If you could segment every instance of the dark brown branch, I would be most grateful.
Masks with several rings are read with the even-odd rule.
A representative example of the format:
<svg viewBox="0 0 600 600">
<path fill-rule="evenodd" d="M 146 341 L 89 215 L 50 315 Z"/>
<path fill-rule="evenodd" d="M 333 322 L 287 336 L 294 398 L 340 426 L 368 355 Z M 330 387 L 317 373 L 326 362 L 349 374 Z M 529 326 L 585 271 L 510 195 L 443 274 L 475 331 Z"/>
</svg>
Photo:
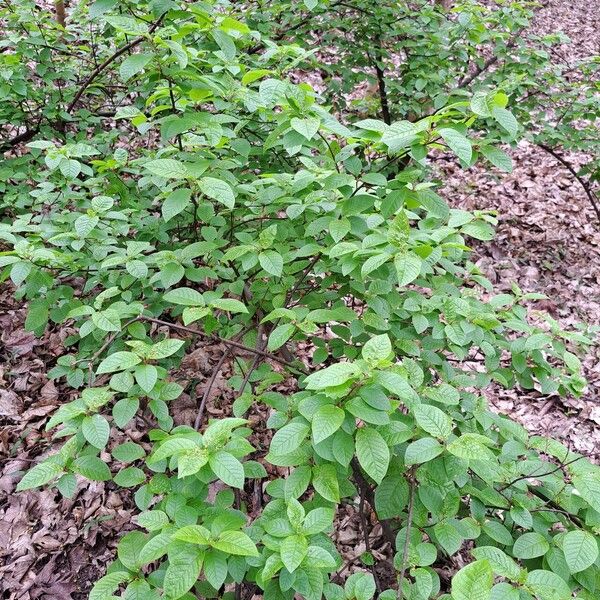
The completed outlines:
<svg viewBox="0 0 600 600">
<path fill-rule="evenodd" d="M 0 146 L 0 153 L 6 152 L 10 150 L 15 146 L 21 143 L 26 142 L 32 139 L 39 131 L 39 127 L 36 127 L 32 129 L 26 129 L 23 133 L 19 134 L 12 138 L 8 140 Z"/>
<path fill-rule="evenodd" d="M 459 88 L 464 88 L 471 84 L 475 79 L 488 70 L 498 62 L 500 58 L 500 56 L 496 54 L 487 59 L 484 63 L 476 68 L 472 73 L 461 78 L 456 87 Z M 519 29 L 509 40 L 506 45 L 507 50 L 512 48 L 516 45 L 519 35 L 522 33 L 523 29 Z"/>
<path fill-rule="evenodd" d="M 600 222 L 600 208 L 597 202 L 598 198 L 596 196 L 589 183 L 579 175 L 573 167 L 565 158 L 550 147 L 542 143 L 537 143 L 538 146 L 552 156 L 564 166 L 579 183 L 584 190 L 596 214 L 599 224 Z"/>
<path fill-rule="evenodd" d="M 210 379 L 206 385 L 200 405 L 194 423 L 194 428 L 198 430 L 201 424 L 206 404 L 217 377 L 225 361 L 232 352 L 233 348 L 228 347 L 223 353 L 214 368 Z"/>
<path fill-rule="evenodd" d="M 248 353 L 255 354 L 282 364 L 294 370 L 306 373 L 305 365 L 291 363 L 274 354 L 245 345 L 236 341 L 203 332 L 197 329 L 151 317 L 143 316 L 139 316 L 138 320 L 150 322 L 177 330 L 182 331 L 208 339 L 216 343 L 222 343 L 244 351 Z"/>
<path fill-rule="evenodd" d="M 360 493 L 364 494 L 367 501 L 375 512 L 375 503 L 373 490 L 363 475 L 357 459 L 354 457 L 351 461 L 351 465 L 354 479 L 359 487 Z M 395 536 L 389 520 L 385 519 L 379 519 L 385 540 L 389 543 L 393 553 L 395 546 Z"/>
<path fill-rule="evenodd" d="M 66 112 L 70 113 L 86 90 L 96 78 L 101 73 L 117 59 L 138 45 L 147 38 L 144 34 L 135 38 L 125 45 L 120 48 L 96 68 L 83 82 L 72 100 L 67 107 Z M 149 33 L 153 33 L 160 25 L 166 13 L 163 13 L 153 25 L 149 29 Z"/>
<path fill-rule="evenodd" d="M 409 501 L 406 526 L 406 530 L 403 551 L 401 570 L 398 579 L 398 591 L 397 596 L 398 600 L 402 600 L 404 596 L 402 590 L 402 586 L 408 563 L 408 559 L 410 544 L 410 534 L 412 526 L 414 507 L 414 502 L 416 486 L 416 482 L 414 476 L 414 470 L 411 469 L 409 480 L 410 489 L 409 496 Z"/>
</svg>

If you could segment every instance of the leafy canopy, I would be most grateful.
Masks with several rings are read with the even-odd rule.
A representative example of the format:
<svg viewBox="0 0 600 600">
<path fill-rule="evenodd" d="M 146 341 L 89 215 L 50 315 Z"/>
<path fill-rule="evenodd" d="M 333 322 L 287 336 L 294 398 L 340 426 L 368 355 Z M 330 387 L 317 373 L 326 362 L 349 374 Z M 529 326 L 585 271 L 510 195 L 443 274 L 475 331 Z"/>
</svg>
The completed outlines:
<svg viewBox="0 0 600 600">
<path fill-rule="evenodd" d="M 138 510 L 138 529 L 121 537 L 117 558 L 91 591 L 90 598 L 210 598 L 247 588 L 270 600 L 300 597 L 312 600 L 391 598 L 467 600 L 596 598 L 600 587 L 597 534 L 600 527 L 600 469 L 554 440 L 528 435 L 520 425 L 489 410 L 481 391 L 493 382 L 551 393 L 580 394 L 584 387 L 576 348 L 591 343 L 584 330 L 565 332 L 547 315 L 542 328 L 529 323 L 525 303 L 540 296 L 521 292 L 499 294 L 469 257 L 471 240 L 491 240 L 495 216 L 449 208 L 428 178 L 427 156 L 438 147 L 450 148 L 466 166 L 483 157 L 506 165 L 499 142 L 514 139 L 518 130 L 503 91 L 437 101 L 435 112 L 388 123 L 373 117 L 341 123 L 307 83 L 293 84 L 286 75 L 308 56 L 299 46 L 274 43 L 243 21 L 235 7 L 224 3 L 120 2 L 78 3 L 66 31 L 26 0 L 3 12 L 9 31 L 0 60 L 12 86 L 0 108 L 2 123 L 18 127 L 3 149 L 11 151 L 3 164 L 2 275 L 29 306 L 26 327 L 40 336 L 48 327 L 69 326 L 66 351 L 49 374 L 73 392 L 46 424 L 63 446 L 24 474 L 17 490 L 53 485 L 68 498 L 84 478 L 131 488 Z M 195 425 L 175 425 L 172 404 L 184 391 L 174 375 L 195 344 L 217 343 L 236 366 L 231 385 L 238 391 L 229 416 L 208 422 L 204 414 L 212 380 L 207 380 Z M 344 579 L 333 575 L 344 568 L 332 533 L 340 504 L 368 505 L 381 524 L 394 586 L 378 591 L 372 570 L 357 571 Z M 440 568 L 458 553 L 469 562 L 448 582 L 439 579 Z M 143 444 L 114 442 L 130 426 L 144 429 Z M 269 447 L 259 447 L 252 431 L 266 428 Z M 301 361 L 294 353 L 299 343 L 311 349 L 311 360 Z"/>
</svg>

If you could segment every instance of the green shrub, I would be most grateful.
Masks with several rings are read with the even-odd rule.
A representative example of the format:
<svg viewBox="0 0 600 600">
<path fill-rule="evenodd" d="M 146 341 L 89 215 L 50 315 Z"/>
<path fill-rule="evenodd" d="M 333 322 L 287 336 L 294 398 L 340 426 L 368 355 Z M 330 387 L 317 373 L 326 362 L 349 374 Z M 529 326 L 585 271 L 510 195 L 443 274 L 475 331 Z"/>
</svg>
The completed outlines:
<svg viewBox="0 0 600 600">
<path fill-rule="evenodd" d="M 5 160 L 1 238 L 11 248 L 0 255 L 3 277 L 12 279 L 18 297 L 30 303 L 26 327 L 40 335 L 49 326 L 68 326 L 73 332 L 50 375 L 78 391 L 76 400 L 62 404 L 46 425 L 64 445 L 22 476 L 18 491 L 48 485 L 71 497 L 82 477 L 133 489 L 139 529 L 120 538 L 117 559 L 94 587 L 89 598 L 212 598 L 257 588 L 266 600 L 300 597 L 315 600 L 390 598 L 471 600 L 596 598 L 600 589 L 597 535 L 600 525 L 600 469 L 556 441 L 528 434 L 522 426 L 489 410 L 481 391 L 493 382 L 551 393 L 580 394 L 584 387 L 576 348 L 592 343 L 585 331 L 563 331 L 556 322 L 540 313 L 541 328 L 528 322 L 526 303 L 540 296 L 521 292 L 495 295 L 490 283 L 469 258 L 469 239 L 491 240 L 495 218 L 491 214 L 450 209 L 427 180 L 425 159 L 432 148 L 449 147 L 468 166 L 482 154 L 505 166 L 510 162 L 496 144 L 517 134 L 502 91 L 450 103 L 414 123 L 369 119 L 344 125 L 325 109 L 308 84 L 291 85 L 285 74 L 306 57 L 301 49 L 263 40 L 225 5 L 98 1 L 77 6 L 65 31 L 54 25 L 52 16 L 21 2 L 15 12 L 5 11 L 10 52 L 0 54 L 1 67 L 19 82 L 1 107 L 3 122 L 26 126 L 5 143 L 12 150 L 30 134 L 25 152 Z M 208 421 L 205 408 L 215 378 L 204 381 L 195 427 L 175 424 L 170 406 L 184 391 L 174 376 L 188 350 L 207 341 L 224 349 L 212 375 L 235 356 L 235 399 L 226 418 Z M 357 505 L 369 541 L 368 510 L 381 522 L 380 551 L 390 554 L 389 572 L 401 591 L 377 589 L 372 554 L 362 556 L 366 570 L 337 578 L 344 564 L 331 535 L 341 503 Z M 134 421 L 145 430 L 144 444 L 113 442 Z M 449 583 L 440 579 L 439 566 L 465 564 Z M 499 124 L 476 136 L 472 133 L 483 119 Z M 90 74 L 90 46 L 99 67 Z M 256 486 L 258 503 L 247 493 Z"/>
</svg>

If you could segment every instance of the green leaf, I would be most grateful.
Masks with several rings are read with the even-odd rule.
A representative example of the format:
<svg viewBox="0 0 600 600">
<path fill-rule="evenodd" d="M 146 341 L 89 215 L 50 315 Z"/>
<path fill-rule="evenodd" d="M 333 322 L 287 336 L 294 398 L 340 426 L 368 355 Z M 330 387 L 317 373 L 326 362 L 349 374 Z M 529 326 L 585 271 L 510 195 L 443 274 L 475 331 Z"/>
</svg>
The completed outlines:
<svg viewBox="0 0 600 600">
<path fill-rule="evenodd" d="M 93 446 L 99 449 L 103 449 L 108 442 L 110 434 L 110 427 L 107 420 L 100 415 L 96 414 L 91 416 L 85 417 L 82 423 L 82 432 L 86 440 Z"/>
<path fill-rule="evenodd" d="M 308 512 L 304 520 L 302 530 L 307 535 L 313 535 L 322 532 L 332 526 L 335 513 L 333 509 L 323 507 L 319 507 Z"/>
<path fill-rule="evenodd" d="M 155 159 L 144 164 L 143 166 L 154 175 L 168 179 L 185 179 L 189 174 L 185 164 L 177 160 L 171 159 Z"/>
<path fill-rule="evenodd" d="M 188 525 L 179 529 L 173 534 L 173 538 L 179 540 L 193 544 L 200 545 L 209 545 L 211 536 L 211 533 L 205 527 L 198 525 Z"/>
<path fill-rule="evenodd" d="M 202 553 L 193 558 L 186 554 L 169 560 L 169 564 L 165 572 L 163 587 L 166 598 L 174 600 L 181 597 L 193 587 L 199 577 L 202 564 Z"/>
<path fill-rule="evenodd" d="M 514 116 L 511 112 L 504 108 L 498 107 L 494 107 L 492 110 L 492 116 L 496 121 L 503 129 L 509 133 L 512 138 L 516 137 L 518 130 L 518 123 Z"/>
<path fill-rule="evenodd" d="M 404 477 L 397 475 L 389 475 L 375 488 L 375 508 L 380 519 L 388 519 L 400 516 L 407 504 L 409 496 L 409 487 Z"/>
<path fill-rule="evenodd" d="M 377 430 L 370 427 L 363 427 L 356 432 L 356 452 L 358 460 L 361 466 L 370 477 L 379 484 L 380 484 L 387 472 L 390 460 L 390 453 L 387 444 L 381 435 Z"/>
<path fill-rule="evenodd" d="M 365 278 L 368 274 L 374 271 L 390 259 L 392 255 L 385 253 L 381 253 L 370 257 L 364 262 L 361 268 L 361 277 Z"/>
<path fill-rule="evenodd" d="M 145 450 L 138 444 L 131 442 L 125 442 L 113 448 L 111 453 L 114 458 L 122 462 L 132 462 L 140 459 L 145 456 Z"/>
<path fill-rule="evenodd" d="M 148 463 L 158 462 L 174 455 L 189 451 L 198 449 L 199 447 L 197 443 L 187 438 L 173 437 L 162 442 L 160 446 L 154 450 L 148 459 Z"/>
<path fill-rule="evenodd" d="M 195 447 L 194 449 L 186 451 L 180 454 L 178 453 L 177 469 L 178 473 L 178 479 L 180 479 L 197 473 L 209 460 L 209 456 L 208 451 L 204 448 Z"/>
<path fill-rule="evenodd" d="M 145 475 L 143 471 L 136 467 L 128 467 L 118 472 L 113 479 L 117 485 L 127 488 L 139 485 L 145 481 Z"/>
<path fill-rule="evenodd" d="M 122 583 L 128 580 L 132 577 L 132 574 L 126 571 L 114 571 L 97 580 L 89 594 L 89 600 L 110 600 L 114 598 L 113 593 L 119 586 Z"/>
<path fill-rule="evenodd" d="M 112 413 L 115 425 L 123 429 L 127 424 L 136 414 L 139 408 L 139 398 L 124 398 L 115 403 Z"/>
<path fill-rule="evenodd" d="M 139 279 L 143 279 L 147 277 L 148 273 L 148 269 L 147 264 L 140 260 L 128 260 L 125 265 L 126 269 L 129 274 L 135 278 Z"/>
<path fill-rule="evenodd" d="M 286 477 L 284 493 L 286 501 L 292 498 L 298 499 L 307 489 L 311 479 L 312 473 L 310 467 L 307 465 L 303 465 L 296 468 Z"/>
<path fill-rule="evenodd" d="M 224 531 L 216 541 L 211 543 L 213 547 L 226 553 L 238 556 L 258 556 L 258 551 L 254 543 L 245 533 L 238 531 Z"/>
<path fill-rule="evenodd" d="M 449 437 L 452 432 L 452 420 L 443 411 L 436 407 L 426 404 L 422 404 L 417 406 L 412 410 L 418 425 L 429 434 L 440 439 L 445 439 Z"/>
<path fill-rule="evenodd" d="M 138 525 L 150 531 L 161 529 L 170 521 L 166 513 L 160 510 L 150 510 L 148 511 L 144 511 L 139 514 L 137 518 Z"/>
<path fill-rule="evenodd" d="M 16 490 L 18 491 L 22 491 L 45 485 L 54 479 L 63 472 L 63 468 L 59 463 L 46 461 L 36 465 L 28 471 L 25 474 L 18 484 Z"/>
<path fill-rule="evenodd" d="M 138 73 L 141 72 L 152 58 L 151 54 L 140 53 L 136 54 L 132 54 L 125 59 L 121 64 L 119 69 L 119 73 L 122 79 L 126 81 Z"/>
<path fill-rule="evenodd" d="M 57 488 L 63 497 L 68 498 L 72 498 L 77 488 L 77 479 L 75 475 L 71 473 L 66 473 L 60 477 L 56 484 Z"/>
<path fill-rule="evenodd" d="M 422 264 L 422 259 L 416 255 L 411 253 L 403 253 L 401 254 L 397 254 L 394 260 L 394 265 L 396 270 L 398 281 L 398 285 L 402 287 L 407 285 L 413 281 L 419 276 Z"/>
<path fill-rule="evenodd" d="M 108 309 L 102 312 L 96 312 L 92 314 L 92 321 L 96 327 L 103 331 L 110 332 L 121 332 L 121 321 L 119 316 L 115 311 Z"/>
<path fill-rule="evenodd" d="M 229 209 L 233 209 L 235 204 L 235 195 L 233 190 L 227 182 L 213 177 L 204 177 L 199 180 L 199 188 L 208 197 L 224 205 Z"/>
<path fill-rule="evenodd" d="M 276 327 L 269 335 L 267 349 L 272 352 L 278 349 L 284 345 L 294 333 L 296 329 L 295 325 L 291 323 L 287 323 Z"/>
<path fill-rule="evenodd" d="M 510 557 L 500 549 L 493 546 L 482 546 L 471 549 L 471 552 L 476 559 L 487 559 L 490 563 L 494 572 L 498 575 L 508 578 L 512 580 L 516 580 L 520 577 L 521 570 L 520 566 Z"/>
<path fill-rule="evenodd" d="M 109 481 L 112 477 L 108 465 L 98 457 L 90 455 L 83 455 L 74 460 L 72 466 L 73 471 L 92 481 Z"/>
<path fill-rule="evenodd" d="M 487 117 L 491 116 L 490 105 L 488 101 L 488 92 L 476 92 L 471 99 L 470 104 L 471 110 L 476 114 L 480 116 Z"/>
<path fill-rule="evenodd" d="M 489 560 L 478 560 L 462 568 L 452 579 L 452 596 L 453 600 L 488 600 L 493 583 L 493 573 Z"/>
<path fill-rule="evenodd" d="M 203 572 L 208 582 L 217 590 L 223 585 L 228 573 L 227 558 L 221 551 L 210 551 L 205 554 L 203 568 Z"/>
<path fill-rule="evenodd" d="M 448 128 L 440 128 L 438 131 L 441 136 L 452 151 L 453 150 L 460 160 L 467 164 L 470 164 L 472 157 L 472 146 L 470 140 L 456 130 Z"/>
<path fill-rule="evenodd" d="M 376 363 L 382 360 L 388 359 L 392 353 L 392 345 L 388 335 L 382 334 L 383 335 L 374 336 L 366 342 L 362 349 L 362 357 L 368 362 Z"/>
<path fill-rule="evenodd" d="M 138 558 L 139 564 L 144 565 L 159 559 L 166 554 L 171 540 L 171 534 L 161 533 L 150 539 L 141 549 Z"/>
<path fill-rule="evenodd" d="M 47 299 L 38 299 L 30 302 L 25 323 L 25 330 L 34 332 L 37 330 L 43 331 L 48 321 L 49 313 Z"/>
<path fill-rule="evenodd" d="M 147 364 L 136 366 L 134 373 L 135 380 L 142 390 L 148 393 L 152 391 L 158 379 L 158 372 L 155 366 Z"/>
<path fill-rule="evenodd" d="M 381 142 L 387 146 L 389 153 L 393 154 L 409 146 L 418 139 L 417 130 L 414 124 L 407 121 L 398 121 L 389 126 L 385 127 Z M 369 119 L 361 122 L 362 123 L 370 122 L 369 128 L 373 127 L 374 132 L 380 129 L 374 129 L 373 120 Z"/>
<path fill-rule="evenodd" d="M 579 475 L 573 477 L 573 484 L 581 496 L 592 508 L 598 512 L 600 512 L 600 477 L 593 474 L 583 476 Z"/>
<path fill-rule="evenodd" d="M 439 544 L 449 556 L 454 555 L 461 547 L 463 543 L 463 539 L 457 529 L 452 522 L 444 521 L 434 525 L 433 530 L 436 539 Z"/>
<path fill-rule="evenodd" d="M 318 546 L 309 546 L 307 550 L 306 560 L 306 564 L 312 568 L 335 569 L 337 563 L 332 555 L 324 549 Z"/>
<path fill-rule="evenodd" d="M 319 129 L 320 125 L 320 119 L 316 118 L 310 118 L 300 119 L 295 117 L 290 120 L 291 127 L 305 138 L 310 141 L 315 135 Z"/>
<path fill-rule="evenodd" d="M 298 568 L 306 556 L 308 549 L 308 543 L 305 537 L 300 535 L 292 535 L 283 540 L 280 545 L 280 551 L 281 559 L 284 565 L 289 572 L 292 573 Z"/>
<path fill-rule="evenodd" d="M 500 149 L 492 146 L 482 146 L 480 149 L 481 153 L 495 166 L 508 173 L 512 173 L 512 161 L 509 155 Z"/>
<path fill-rule="evenodd" d="M 146 356 L 147 360 L 157 360 L 166 358 L 177 352 L 184 344 L 184 340 L 172 339 L 164 339 L 154 344 L 148 352 Z"/>
<path fill-rule="evenodd" d="M 495 457 L 491 451 L 485 445 L 491 443 L 489 439 L 481 435 L 472 433 L 465 433 L 453 441 L 448 446 L 448 452 L 460 458 L 474 460 L 486 460 L 493 461 Z"/>
<path fill-rule="evenodd" d="M 490 224 L 482 221 L 474 221 L 469 223 L 468 223 L 461 227 L 461 233 L 482 241 L 487 241 L 491 240 L 494 236 L 494 230 Z"/>
<path fill-rule="evenodd" d="M 591 534 L 585 531 L 575 530 L 567 533 L 563 539 L 562 548 L 567 564 L 571 573 L 578 573 L 588 568 L 595 562 L 599 554 L 598 546 L 596 538 Z"/>
<path fill-rule="evenodd" d="M 271 250 L 266 250 L 258 254 L 258 259 L 261 266 L 266 272 L 277 277 L 281 276 L 283 271 L 283 258 L 278 252 Z"/>
<path fill-rule="evenodd" d="M 516 558 L 523 559 L 530 559 L 542 556 L 548 551 L 550 547 L 545 537 L 538 533 L 532 532 L 521 535 L 515 542 L 511 551 Z"/>
<path fill-rule="evenodd" d="M 228 452 L 220 451 L 210 456 L 209 461 L 209 465 L 217 477 L 226 484 L 239 489 L 242 489 L 244 485 L 244 470 L 242 465 L 238 459 Z"/>
<path fill-rule="evenodd" d="M 567 583 L 558 575 L 550 571 L 544 570 L 532 570 L 527 576 L 525 583 L 525 587 L 529 589 L 540 600 L 567 600 L 572 598 L 572 593 Z"/>
<path fill-rule="evenodd" d="M 360 573 L 355 579 L 353 583 L 353 592 L 356 600 L 371 600 L 375 594 L 376 590 L 376 584 L 373 575 L 370 573 Z"/>
<path fill-rule="evenodd" d="M 424 463 L 429 461 L 436 457 L 443 452 L 444 448 L 436 439 L 429 437 L 425 437 L 417 440 L 408 445 L 405 452 L 405 464 L 408 465 Z"/>
<path fill-rule="evenodd" d="M 300 421 L 294 421 L 289 423 L 277 431 L 272 438 L 269 450 L 273 455 L 283 455 L 294 451 L 303 443 L 310 429 L 308 424 Z"/>
<path fill-rule="evenodd" d="M 210 305 L 215 308 L 225 311 L 235 313 L 243 313 L 247 314 L 248 310 L 244 304 L 240 301 L 236 299 L 228 298 L 221 298 L 210 302 Z"/>
<path fill-rule="evenodd" d="M 351 363 L 337 363 L 314 373 L 305 378 L 304 382 L 308 390 L 318 390 L 341 385 L 358 374 L 359 370 L 355 364 Z"/>
<path fill-rule="evenodd" d="M 110 373 L 120 371 L 124 371 L 140 363 L 141 359 L 137 355 L 132 352 L 122 351 L 118 351 L 105 358 L 99 365 L 95 373 L 99 374 Z"/>
<path fill-rule="evenodd" d="M 341 426 L 345 417 L 345 411 L 337 406 L 328 404 L 319 408 L 313 416 L 311 424 L 312 428 L 312 434 L 314 443 L 318 443 L 333 435 Z"/>
<path fill-rule="evenodd" d="M 164 301 L 179 305 L 190 306 L 204 307 L 206 303 L 202 294 L 196 290 L 191 288 L 183 287 L 170 290 L 164 294 L 163 299 Z"/>
<path fill-rule="evenodd" d="M 187 208 L 191 200 L 192 191 L 188 189 L 180 188 L 170 193 L 163 202 L 161 209 L 163 219 L 167 222 Z"/>
<path fill-rule="evenodd" d="M 339 503 L 340 499 L 339 483 L 338 480 L 335 466 L 331 464 L 325 464 L 314 467 L 313 472 L 313 478 L 312 485 L 317 493 L 330 502 Z"/>
</svg>

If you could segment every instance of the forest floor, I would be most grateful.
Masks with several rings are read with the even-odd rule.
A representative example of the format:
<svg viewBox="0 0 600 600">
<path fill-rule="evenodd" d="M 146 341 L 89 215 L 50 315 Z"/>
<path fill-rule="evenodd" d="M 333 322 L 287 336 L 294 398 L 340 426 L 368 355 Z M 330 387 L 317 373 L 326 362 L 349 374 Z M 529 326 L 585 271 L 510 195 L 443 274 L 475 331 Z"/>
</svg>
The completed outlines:
<svg viewBox="0 0 600 600">
<path fill-rule="evenodd" d="M 50 435 L 44 431 L 45 421 L 58 405 L 72 398 L 72 393 L 47 379 L 46 374 L 64 350 L 62 342 L 71 332 L 66 328 L 50 330 L 40 340 L 24 330 L 25 309 L 12 298 L 13 290 L 6 285 L 0 288 L 0 494 L 0 597 L 12 600 L 74 600 L 86 598 L 92 583 L 102 574 L 113 557 L 118 537 L 130 527 L 135 510 L 128 490 L 120 490 L 110 483 L 86 483 L 70 501 L 51 490 L 13 493 L 20 473 L 53 449 Z M 452 206 L 468 209 L 495 209 L 501 217 L 495 241 L 476 246 L 476 260 L 499 290 L 509 290 L 514 282 L 526 291 L 545 293 L 550 299 L 537 304 L 566 326 L 581 322 L 600 326 L 600 227 L 582 189 L 552 157 L 524 141 L 512 153 L 515 168 L 510 176 L 476 167 L 463 171 L 453 159 L 438 161 L 439 175 L 445 184 L 441 192 Z M 583 362 L 589 386 L 581 399 L 564 399 L 535 392 L 509 391 L 494 387 L 486 392 L 489 401 L 498 411 L 511 415 L 533 432 L 559 438 L 575 450 L 600 459 L 600 347 L 594 347 Z M 541 32 L 564 31 L 573 41 L 557 50 L 572 59 L 600 51 L 600 11 L 592 11 L 588 0 L 551 0 L 538 14 L 535 26 Z M 199 348 L 190 355 L 181 378 L 200 375 L 199 392 L 220 352 L 221 348 Z M 348 509 L 336 529 L 337 542 L 352 556 L 360 555 L 360 540 L 353 511 Z M 185 422 L 195 414 L 195 401 L 184 394 L 177 408 L 177 421 Z M 230 374 L 226 365 L 214 390 L 227 399 L 226 380 Z M 213 417 L 224 413 L 220 405 L 209 401 L 208 414 Z M 134 429 L 126 433 L 137 441 L 143 433 Z M 574 163 L 585 161 L 585 157 L 569 156 Z"/>
</svg>

